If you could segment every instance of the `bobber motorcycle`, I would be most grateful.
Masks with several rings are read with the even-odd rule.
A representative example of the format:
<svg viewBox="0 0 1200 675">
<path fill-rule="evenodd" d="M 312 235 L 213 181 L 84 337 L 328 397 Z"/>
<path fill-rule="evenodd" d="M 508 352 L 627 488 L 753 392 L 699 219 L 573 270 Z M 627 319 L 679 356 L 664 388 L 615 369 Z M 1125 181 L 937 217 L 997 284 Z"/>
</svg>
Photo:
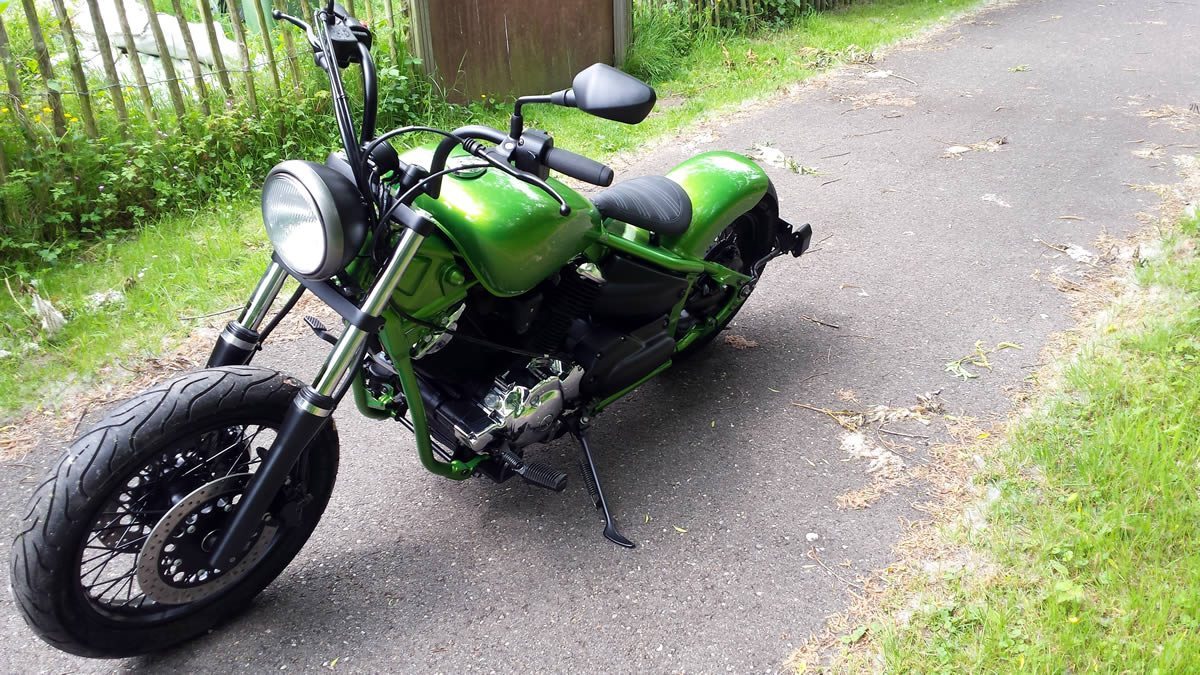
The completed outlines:
<svg viewBox="0 0 1200 675">
<path fill-rule="evenodd" d="M 737 315 L 774 256 L 803 254 L 812 239 L 809 226 L 794 228 L 779 218 L 777 196 L 764 170 L 742 155 L 710 151 L 683 162 L 664 176 L 637 177 L 587 197 L 549 176 L 552 170 L 603 188 L 612 184 L 612 168 L 562 149 L 547 132 L 524 128 L 523 109 L 531 105 L 565 106 L 617 122 L 636 125 L 651 112 L 657 95 L 649 86 L 605 64 L 589 66 L 562 92 L 517 98 L 507 130 L 472 125 L 449 131 L 411 125 L 376 135 L 377 81 L 371 54 L 372 33 L 332 1 L 306 21 L 276 12 L 275 17 L 304 30 L 318 66 L 328 74 L 342 148 L 322 162 L 284 160 L 268 174 L 262 192 L 262 216 L 275 253 L 239 317 L 224 328 L 205 369 L 165 383 L 122 403 L 76 441 L 32 498 L 12 551 L 12 588 L 17 606 L 38 636 L 64 651 L 91 657 L 123 657 L 159 650 L 201 634 L 243 608 L 283 570 L 306 542 L 326 507 L 338 468 L 339 446 L 333 413 L 349 394 L 362 415 L 411 429 L 421 462 L 430 472 L 455 481 L 484 476 L 500 483 L 515 476 L 548 490 L 563 490 L 568 474 L 525 458 L 525 448 L 569 434 L 579 441 L 584 481 L 605 522 L 603 535 L 620 546 L 633 547 L 613 523 L 588 439 L 588 428 L 605 408 L 712 340 Z M 310 384 L 249 363 L 305 292 L 317 296 L 343 319 L 333 331 L 311 316 L 305 319 L 315 336 L 331 345 L 324 364 Z M 361 66 L 362 112 L 357 124 L 340 73 Z M 438 143 L 397 151 L 390 141 L 418 132 L 437 136 Z M 272 314 L 288 277 L 300 284 Z"/>
</svg>

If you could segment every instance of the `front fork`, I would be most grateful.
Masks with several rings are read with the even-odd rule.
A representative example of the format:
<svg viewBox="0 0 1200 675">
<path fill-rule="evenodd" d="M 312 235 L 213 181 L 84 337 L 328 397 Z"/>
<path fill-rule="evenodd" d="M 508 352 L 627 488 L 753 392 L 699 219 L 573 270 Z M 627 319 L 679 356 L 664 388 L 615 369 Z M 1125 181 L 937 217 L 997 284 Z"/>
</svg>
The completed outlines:
<svg viewBox="0 0 1200 675">
<path fill-rule="evenodd" d="M 210 561 L 214 568 L 223 569 L 237 561 L 258 529 L 296 461 L 329 420 L 333 412 L 350 387 L 363 358 L 370 331 L 347 322 L 346 327 L 313 383 L 299 391 L 283 420 L 269 453 L 249 484 L 224 536 L 213 551 Z M 209 367 L 247 364 L 259 346 L 258 328 L 282 287 L 287 271 L 277 262 L 272 262 L 256 288 L 251 299 L 237 321 L 228 324 L 210 358 Z M 404 230 L 395 251 L 359 309 L 363 315 L 376 319 L 380 317 L 432 225 L 412 226 Z"/>
</svg>

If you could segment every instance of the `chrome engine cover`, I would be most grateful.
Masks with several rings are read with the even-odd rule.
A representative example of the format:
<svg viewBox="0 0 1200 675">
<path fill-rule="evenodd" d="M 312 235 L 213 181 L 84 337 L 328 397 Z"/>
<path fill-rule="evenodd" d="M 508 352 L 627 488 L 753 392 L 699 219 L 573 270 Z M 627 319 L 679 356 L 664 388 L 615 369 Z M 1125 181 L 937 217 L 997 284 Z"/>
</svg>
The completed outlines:
<svg viewBox="0 0 1200 675">
<path fill-rule="evenodd" d="M 491 423 L 480 429 L 465 429 L 455 426 L 455 434 L 461 443 L 475 452 L 481 452 L 501 438 L 518 447 L 547 440 L 551 437 L 562 414 L 572 408 L 578 399 L 584 370 L 577 366 L 570 368 L 558 361 L 535 359 L 525 368 L 530 380 L 537 383 L 528 386 L 497 379 L 493 388 L 484 398 L 480 406 Z"/>
</svg>

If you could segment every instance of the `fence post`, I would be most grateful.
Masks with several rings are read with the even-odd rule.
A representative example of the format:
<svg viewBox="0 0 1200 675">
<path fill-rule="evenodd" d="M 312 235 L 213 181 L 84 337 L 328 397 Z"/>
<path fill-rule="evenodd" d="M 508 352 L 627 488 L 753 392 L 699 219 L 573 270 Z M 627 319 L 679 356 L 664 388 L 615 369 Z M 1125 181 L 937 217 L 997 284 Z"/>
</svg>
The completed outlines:
<svg viewBox="0 0 1200 675">
<path fill-rule="evenodd" d="M 409 37 L 412 53 L 421 60 L 424 71 L 430 76 L 434 76 L 438 70 L 434 55 L 430 25 L 429 0 L 409 0 L 410 22 L 410 33 Z"/>
<path fill-rule="evenodd" d="M 88 9 L 91 16 L 93 29 L 101 56 L 103 66 L 108 82 L 108 87 L 119 122 L 121 136 L 125 135 L 128 123 L 128 115 L 121 84 L 112 55 L 112 49 L 104 22 L 98 6 L 97 0 L 86 0 Z"/>
<path fill-rule="evenodd" d="M 196 88 L 196 93 L 201 105 L 202 112 L 206 116 L 210 114 L 207 92 L 198 56 L 188 23 L 182 8 L 180 0 L 171 0 L 172 8 L 182 36 L 191 67 L 193 81 Z"/>
<path fill-rule="evenodd" d="M 258 107 L 254 79 L 253 68 L 247 43 L 240 4 L 240 0 L 233 0 L 228 3 L 228 7 L 236 41 L 245 66 L 243 70 L 249 103 L 253 114 L 258 114 Z"/>
<path fill-rule="evenodd" d="M 614 65 L 619 68 L 623 66 L 633 37 L 632 6 L 632 0 L 613 0 L 614 28 Z"/>
<path fill-rule="evenodd" d="M 232 97 L 233 93 L 232 86 L 220 47 L 220 43 L 217 37 L 214 21 L 208 0 L 198 0 L 201 12 L 201 17 L 206 27 L 210 48 L 213 54 L 214 64 L 220 83 L 225 93 L 226 98 Z M 88 0 L 92 3 L 96 0 Z"/>
<path fill-rule="evenodd" d="M 174 60 L 170 55 L 153 0 L 143 0 L 143 4 L 146 10 L 148 19 L 158 52 L 158 57 L 162 64 L 166 77 L 166 83 L 171 101 L 175 111 L 177 124 L 183 125 L 186 110 L 174 65 Z"/>
<path fill-rule="evenodd" d="M 62 106 L 61 95 L 59 91 L 60 85 L 55 82 L 49 52 L 41 28 L 34 0 L 22 0 L 22 4 L 29 23 L 30 34 L 38 68 L 46 87 L 47 102 L 51 110 L 55 134 L 60 138 L 65 135 L 66 122 Z"/>
<path fill-rule="evenodd" d="M 35 132 L 22 107 L 24 102 L 21 91 L 19 78 L 10 52 L 8 34 L 1 16 L 0 19 L 0 60 L 3 64 L 10 103 L 12 113 L 16 116 L 27 140 L 33 143 L 35 136 Z"/>
<path fill-rule="evenodd" d="M 87 135 L 92 138 L 98 137 L 98 133 L 91 103 L 91 98 L 86 77 L 83 70 L 70 16 L 62 0 L 52 0 L 53 7 L 59 19 L 67 54 L 68 60 L 80 105 L 81 114 Z"/>
<path fill-rule="evenodd" d="M 261 0 L 250 0 L 253 2 L 265 51 L 270 72 L 276 93 L 281 93 L 281 83 L 272 43 L 271 31 L 267 21 Z M 233 0 L 234 3 L 239 0 Z"/>
<path fill-rule="evenodd" d="M 138 54 L 133 38 L 123 0 L 113 0 L 115 5 L 123 35 L 127 56 L 133 69 L 139 92 L 147 119 L 153 124 L 157 126 L 157 114 L 154 103 Z"/>
</svg>

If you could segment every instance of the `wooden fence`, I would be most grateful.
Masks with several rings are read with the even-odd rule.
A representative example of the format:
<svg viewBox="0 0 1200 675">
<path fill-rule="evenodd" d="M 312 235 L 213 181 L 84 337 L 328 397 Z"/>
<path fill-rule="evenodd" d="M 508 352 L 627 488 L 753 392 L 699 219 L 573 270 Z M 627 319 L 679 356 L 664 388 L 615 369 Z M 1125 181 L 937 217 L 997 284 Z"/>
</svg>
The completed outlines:
<svg viewBox="0 0 1200 675">
<path fill-rule="evenodd" d="M 256 114 L 263 91 L 286 97 L 291 89 L 303 88 L 312 73 L 308 45 L 291 25 L 275 26 L 263 4 L 251 0 L 226 2 L 227 13 L 214 12 L 208 0 L 112 0 L 115 11 L 101 12 L 100 0 L 77 0 L 87 11 L 72 12 L 65 0 L 49 0 L 49 8 L 32 0 L 0 0 L 0 64 L 4 68 L 5 88 L 0 94 L 0 111 L 14 116 L 28 142 L 48 136 L 60 138 L 76 123 L 90 139 L 106 135 L 98 122 L 101 107 L 115 118 L 122 136 L 136 114 L 163 132 L 189 114 L 211 115 L 217 106 L 245 103 Z M 349 11 L 358 13 L 376 32 L 378 41 L 396 60 L 398 50 L 405 49 L 406 0 L 343 0 Z M 130 26 L 130 8 L 136 5 L 145 14 L 153 45 L 149 49 Z M 176 21 L 184 49 L 178 58 L 157 58 L 171 53 L 163 26 Z M 311 20 L 315 0 L 292 0 L 279 6 Z M 228 63 L 221 50 L 227 28 L 231 29 L 239 63 Z M 117 66 L 122 52 L 131 74 L 123 79 Z M 0 180 L 7 173 L 8 163 L 0 144 Z M 161 67 L 161 77 L 151 77 L 146 70 L 151 62 Z M 196 38 L 202 39 L 201 47 L 213 63 L 202 62 Z M 79 33 L 94 35 L 95 45 L 82 43 Z M 195 35 L 186 22 L 204 26 L 202 36 Z M 82 54 L 85 48 L 97 53 L 89 63 Z M 117 26 L 105 24 L 115 13 Z"/>
</svg>

